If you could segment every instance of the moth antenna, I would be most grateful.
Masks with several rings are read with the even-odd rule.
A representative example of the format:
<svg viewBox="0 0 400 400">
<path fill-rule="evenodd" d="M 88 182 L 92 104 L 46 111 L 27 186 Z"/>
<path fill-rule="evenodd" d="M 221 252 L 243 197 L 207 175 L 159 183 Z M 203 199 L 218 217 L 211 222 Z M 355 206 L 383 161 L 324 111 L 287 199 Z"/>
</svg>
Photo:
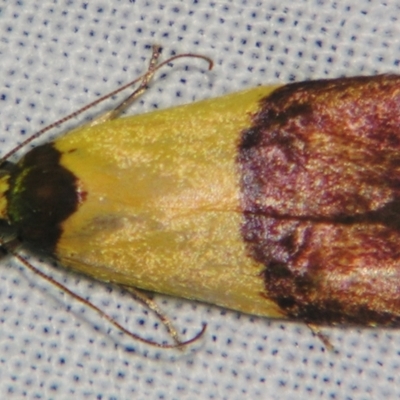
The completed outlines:
<svg viewBox="0 0 400 400">
<path fill-rule="evenodd" d="M 178 338 L 171 334 L 176 343 L 177 344 L 171 344 L 159 343 L 142 337 L 130 331 L 120 324 L 113 318 L 105 312 L 95 305 L 81 296 L 67 288 L 67 287 L 57 281 L 53 278 L 47 275 L 38 269 L 13 249 L 10 244 L 0 240 L 0 245 L 9 253 L 19 260 L 23 265 L 42 278 L 69 295 L 78 301 L 97 312 L 100 316 L 105 318 L 110 323 L 133 339 L 155 347 L 169 349 L 181 348 L 190 344 L 196 341 L 204 334 L 207 325 L 204 323 L 202 328 L 195 336 L 188 340 L 180 342 Z M 165 325 L 170 333 L 170 330 L 167 323 Z M 157 317 L 162 314 L 157 312 L 156 312 Z M 137 298 L 142 301 L 139 296 Z M 172 332 L 175 330 L 172 327 Z"/>
<path fill-rule="evenodd" d="M 213 62 L 209 57 L 197 54 L 187 53 L 178 54 L 171 57 L 157 65 L 158 59 L 161 53 L 161 46 L 153 46 L 152 57 L 151 57 L 148 69 L 144 74 L 101 97 L 64 117 L 52 123 L 41 129 L 19 144 L 0 158 L 0 165 L 4 163 L 8 158 L 24 147 L 50 130 L 59 126 L 101 103 L 106 100 L 123 91 L 135 84 L 141 81 L 140 86 L 114 109 L 101 115 L 88 125 L 95 125 L 106 120 L 112 119 L 117 117 L 139 97 L 147 90 L 149 81 L 159 69 L 177 59 L 182 58 L 198 58 L 206 61 L 209 65 L 209 70 L 211 70 L 213 66 Z"/>
</svg>

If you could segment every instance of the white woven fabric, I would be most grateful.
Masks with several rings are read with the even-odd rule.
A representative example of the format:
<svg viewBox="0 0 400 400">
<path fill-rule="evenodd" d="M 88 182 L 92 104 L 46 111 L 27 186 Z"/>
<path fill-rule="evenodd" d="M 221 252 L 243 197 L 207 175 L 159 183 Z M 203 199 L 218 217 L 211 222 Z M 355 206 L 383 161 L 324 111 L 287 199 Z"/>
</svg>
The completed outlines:
<svg viewBox="0 0 400 400">
<path fill-rule="evenodd" d="M 163 45 L 165 57 L 172 53 L 195 52 L 210 56 L 215 62 L 214 71 L 205 74 L 204 64 L 196 60 L 183 60 L 164 70 L 166 77 L 155 81 L 152 88 L 130 111 L 137 113 L 219 95 L 254 85 L 298 80 L 399 71 L 400 3 L 396 1 L 360 0 L 315 0 L 311 1 L 271 0 L 212 1 L 122 0 L 37 0 L 23 1 L 0 1 L 0 154 L 4 153 L 29 134 L 144 71 L 151 52 L 148 47 L 155 43 Z M 400 397 L 400 330 L 326 329 L 337 352 L 328 352 L 304 325 L 256 318 L 211 306 L 158 296 L 157 300 L 186 339 L 194 335 L 204 321 L 208 323 L 207 334 L 193 351 L 182 355 L 175 351 L 160 351 L 122 337 L 102 319 L 28 272 L 15 261 L 3 260 L 0 271 L 0 397 L 6 399 L 295 399 L 387 399 Z M 31 261 L 98 305 L 136 332 L 159 339 L 168 337 L 153 316 L 120 291 L 63 271 L 56 271 L 32 256 Z M 128 353 L 125 346 L 135 350 Z"/>
</svg>

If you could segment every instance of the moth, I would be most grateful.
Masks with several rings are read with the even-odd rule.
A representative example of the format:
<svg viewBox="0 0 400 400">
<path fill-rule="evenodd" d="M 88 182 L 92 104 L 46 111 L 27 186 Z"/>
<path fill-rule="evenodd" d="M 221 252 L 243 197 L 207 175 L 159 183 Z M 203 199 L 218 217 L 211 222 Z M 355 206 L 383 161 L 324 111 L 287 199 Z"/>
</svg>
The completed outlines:
<svg viewBox="0 0 400 400">
<path fill-rule="evenodd" d="M 51 142 L 32 148 L 14 165 L 3 159 L 0 175 L 0 215 L 3 225 L 12 230 L 11 240 L 3 240 L 3 246 L 16 255 L 15 241 L 55 257 L 62 265 L 102 281 L 204 302 L 255 315 L 304 321 L 311 325 L 356 324 L 366 326 L 400 326 L 400 78 L 396 74 L 299 82 L 284 85 L 262 86 L 225 96 L 141 115 L 120 118 L 120 114 L 143 92 L 160 64 L 155 50 L 148 70 L 137 89 L 115 109 Z"/>
</svg>

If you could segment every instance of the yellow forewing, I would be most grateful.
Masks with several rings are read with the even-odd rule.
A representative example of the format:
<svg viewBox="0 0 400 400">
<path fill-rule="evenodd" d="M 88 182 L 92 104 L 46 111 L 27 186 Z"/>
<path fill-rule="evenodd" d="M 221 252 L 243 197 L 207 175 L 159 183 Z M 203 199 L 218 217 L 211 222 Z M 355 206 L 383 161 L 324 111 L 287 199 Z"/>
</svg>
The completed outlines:
<svg viewBox="0 0 400 400">
<path fill-rule="evenodd" d="M 77 211 L 63 223 L 63 232 L 56 249 L 56 254 L 63 264 L 101 280 L 120 283 L 162 293 L 204 301 L 253 314 L 281 317 L 282 313 L 274 303 L 265 298 L 265 290 L 261 274 L 262 266 L 248 256 L 240 231 L 243 219 L 240 208 L 239 176 L 236 161 L 238 144 L 241 132 L 250 125 L 251 115 L 257 111 L 259 100 L 269 94 L 276 87 L 260 87 L 251 90 L 163 111 L 110 121 L 93 127 L 83 127 L 57 140 L 54 147 L 62 152 L 61 164 L 76 175 L 82 201 Z"/>
</svg>

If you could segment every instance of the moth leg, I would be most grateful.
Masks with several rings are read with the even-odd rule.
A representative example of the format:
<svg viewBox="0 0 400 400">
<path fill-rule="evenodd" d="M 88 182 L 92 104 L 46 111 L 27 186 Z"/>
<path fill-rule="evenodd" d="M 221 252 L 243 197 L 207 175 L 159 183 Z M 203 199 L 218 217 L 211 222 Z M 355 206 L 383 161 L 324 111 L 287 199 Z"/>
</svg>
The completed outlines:
<svg viewBox="0 0 400 400">
<path fill-rule="evenodd" d="M 139 97 L 147 90 L 150 81 L 154 75 L 157 70 L 157 63 L 161 53 L 161 47 L 156 45 L 152 46 L 152 54 L 147 71 L 144 75 L 138 88 L 133 91 L 129 96 L 122 101 L 113 109 L 101 115 L 90 122 L 88 126 L 94 126 L 117 118 Z"/>
<path fill-rule="evenodd" d="M 143 292 L 137 289 L 132 287 L 119 284 L 122 288 L 131 294 L 135 300 L 139 301 L 143 304 L 155 314 L 163 324 L 166 328 L 169 334 L 174 341 L 177 345 L 181 345 L 182 342 L 175 328 L 172 323 L 160 309 L 155 301 L 150 298 Z"/>
<path fill-rule="evenodd" d="M 113 109 L 100 115 L 87 125 L 92 126 L 118 118 L 126 109 L 130 107 L 133 102 L 145 92 L 148 88 L 149 83 L 158 70 L 169 63 L 179 58 L 198 58 L 207 62 L 209 66 L 208 69 L 211 70 L 213 66 L 213 62 L 209 57 L 191 53 L 177 54 L 160 63 L 159 60 L 162 48 L 158 45 L 152 45 L 152 53 L 147 70 L 142 76 L 103 97 L 103 99 L 110 97 L 135 83 L 140 82 L 139 86 Z"/>
<path fill-rule="evenodd" d="M 327 336 L 322 332 L 320 327 L 314 324 L 310 323 L 306 323 L 306 324 L 313 334 L 315 336 L 320 339 L 324 346 L 330 351 L 334 351 L 334 347 Z"/>
</svg>

